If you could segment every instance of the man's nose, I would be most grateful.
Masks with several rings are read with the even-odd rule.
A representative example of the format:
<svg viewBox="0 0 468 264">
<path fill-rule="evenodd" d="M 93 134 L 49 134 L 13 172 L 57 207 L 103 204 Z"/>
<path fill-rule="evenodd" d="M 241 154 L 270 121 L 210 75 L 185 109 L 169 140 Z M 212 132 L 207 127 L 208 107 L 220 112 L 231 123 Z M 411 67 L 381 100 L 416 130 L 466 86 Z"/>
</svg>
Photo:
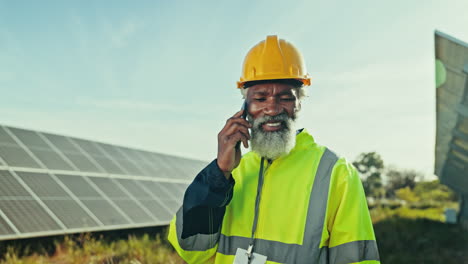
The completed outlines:
<svg viewBox="0 0 468 264">
<path fill-rule="evenodd" d="M 278 100 L 268 100 L 264 108 L 264 113 L 267 115 L 271 116 L 275 116 L 281 113 L 282 113 L 282 109 L 281 105 L 276 101 Z"/>
</svg>

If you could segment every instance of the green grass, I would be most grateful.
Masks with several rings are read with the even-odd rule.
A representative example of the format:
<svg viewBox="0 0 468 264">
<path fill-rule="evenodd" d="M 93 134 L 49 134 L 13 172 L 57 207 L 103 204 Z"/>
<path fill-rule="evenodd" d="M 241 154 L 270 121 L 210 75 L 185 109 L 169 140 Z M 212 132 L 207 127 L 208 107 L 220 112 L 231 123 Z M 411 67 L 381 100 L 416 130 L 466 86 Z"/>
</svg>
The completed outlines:
<svg viewBox="0 0 468 264">
<path fill-rule="evenodd" d="M 425 264 L 457 264 L 468 263 L 468 231 L 464 230 L 458 225 L 453 225 L 427 219 L 412 219 L 396 217 L 392 217 L 373 224 L 374 226 L 382 262 L 382 263 L 389 264 L 418 263 Z"/>
</svg>

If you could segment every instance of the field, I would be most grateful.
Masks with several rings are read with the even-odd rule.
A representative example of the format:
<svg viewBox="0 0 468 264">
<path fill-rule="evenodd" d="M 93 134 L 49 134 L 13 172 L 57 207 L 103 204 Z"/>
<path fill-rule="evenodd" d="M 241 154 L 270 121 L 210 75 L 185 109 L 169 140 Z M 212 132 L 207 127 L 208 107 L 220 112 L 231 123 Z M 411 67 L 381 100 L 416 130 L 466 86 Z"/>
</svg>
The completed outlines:
<svg viewBox="0 0 468 264">
<path fill-rule="evenodd" d="M 104 264 L 178 264 L 184 263 L 177 255 L 165 239 L 165 230 L 152 235 L 144 234 L 132 235 L 127 238 L 112 239 L 102 236 L 96 237 L 89 234 L 83 234 L 79 236 L 70 236 L 59 238 L 47 249 L 45 245 L 37 247 L 24 246 L 8 247 L 0 263 L 1 264 L 79 264 L 83 263 Z M 459 225 L 446 224 L 429 218 L 434 218 L 434 209 L 420 211 L 401 209 L 399 213 L 394 210 L 389 211 L 392 215 L 375 222 L 374 225 L 380 251 L 382 263 L 391 264 L 413 263 L 430 264 L 442 263 L 447 264 L 455 263 L 459 264 L 468 263 L 468 231 L 463 230 Z M 373 210 L 373 216 L 377 214 L 377 210 Z M 405 213 L 410 215 L 407 217 L 402 217 Z"/>
<path fill-rule="evenodd" d="M 369 199 L 369 205 L 379 248 L 382 263 L 389 264 L 440 264 L 468 264 L 468 230 L 464 230 L 460 225 L 449 224 L 445 223 L 444 210 L 449 207 L 458 210 L 457 197 L 446 187 L 436 181 L 416 183 L 413 188 L 405 187 L 396 190 L 394 198 Z M 184 262 L 174 251 L 166 239 L 167 235 L 167 228 L 150 228 L 135 230 L 121 230 L 109 232 L 32 239 L 7 242 L 0 242 L 0 264 L 80 264 L 84 263 L 97 264 L 183 264 Z"/>
</svg>

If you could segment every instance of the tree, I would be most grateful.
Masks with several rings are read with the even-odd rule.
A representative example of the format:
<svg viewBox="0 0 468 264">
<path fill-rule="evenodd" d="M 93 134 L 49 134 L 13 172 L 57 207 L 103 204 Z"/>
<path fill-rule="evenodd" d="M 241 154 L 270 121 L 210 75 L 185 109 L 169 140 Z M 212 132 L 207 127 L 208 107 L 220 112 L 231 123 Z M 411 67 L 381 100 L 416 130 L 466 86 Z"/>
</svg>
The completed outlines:
<svg viewBox="0 0 468 264">
<path fill-rule="evenodd" d="M 404 187 L 395 191 L 396 197 L 400 199 L 410 203 L 419 201 L 419 197 L 408 187 Z"/>
<path fill-rule="evenodd" d="M 432 180 L 434 181 L 417 182 L 414 190 L 415 194 L 423 200 L 427 201 L 450 202 L 458 202 L 458 197 L 456 193 L 452 191 L 449 187 L 440 183 L 439 180 Z"/>
<path fill-rule="evenodd" d="M 377 198 L 381 198 L 384 194 L 384 192 L 381 175 L 384 168 L 384 164 L 382 158 L 378 153 L 374 152 L 368 152 L 366 153 L 361 153 L 353 164 L 360 173 L 361 177 L 363 181 L 363 185 L 366 195 L 372 197 Z"/>
<path fill-rule="evenodd" d="M 403 170 L 392 167 L 386 171 L 385 175 L 387 180 L 386 187 L 386 194 L 388 198 L 395 198 L 395 194 L 396 190 L 401 189 L 407 187 L 412 190 L 415 186 L 416 182 L 416 178 L 422 179 L 423 177 L 422 173 L 418 172 L 414 170 Z"/>
</svg>

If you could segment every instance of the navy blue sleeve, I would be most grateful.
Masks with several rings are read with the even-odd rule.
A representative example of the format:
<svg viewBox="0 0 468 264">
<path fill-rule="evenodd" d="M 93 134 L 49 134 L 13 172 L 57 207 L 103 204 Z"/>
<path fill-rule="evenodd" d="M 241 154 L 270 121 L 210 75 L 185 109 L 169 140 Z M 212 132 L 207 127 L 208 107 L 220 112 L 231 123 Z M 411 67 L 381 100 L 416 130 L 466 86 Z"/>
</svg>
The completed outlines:
<svg viewBox="0 0 468 264">
<path fill-rule="evenodd" d="M 232 177 L 228 181 L 225 177 L 223 173 L 217 164 L 217 160 L 215 159 L 197 175 L 193 182 L 190 184 L 185 193 L 183 203 L 183 228 L 181 237 L 184 238 L 197 234 L 211 234 L 219 232 L 220 227 L 225 213 L 226 206 L 231 201 L 233 193 L 233 187 L 235 183 Z"/>
</svg>

